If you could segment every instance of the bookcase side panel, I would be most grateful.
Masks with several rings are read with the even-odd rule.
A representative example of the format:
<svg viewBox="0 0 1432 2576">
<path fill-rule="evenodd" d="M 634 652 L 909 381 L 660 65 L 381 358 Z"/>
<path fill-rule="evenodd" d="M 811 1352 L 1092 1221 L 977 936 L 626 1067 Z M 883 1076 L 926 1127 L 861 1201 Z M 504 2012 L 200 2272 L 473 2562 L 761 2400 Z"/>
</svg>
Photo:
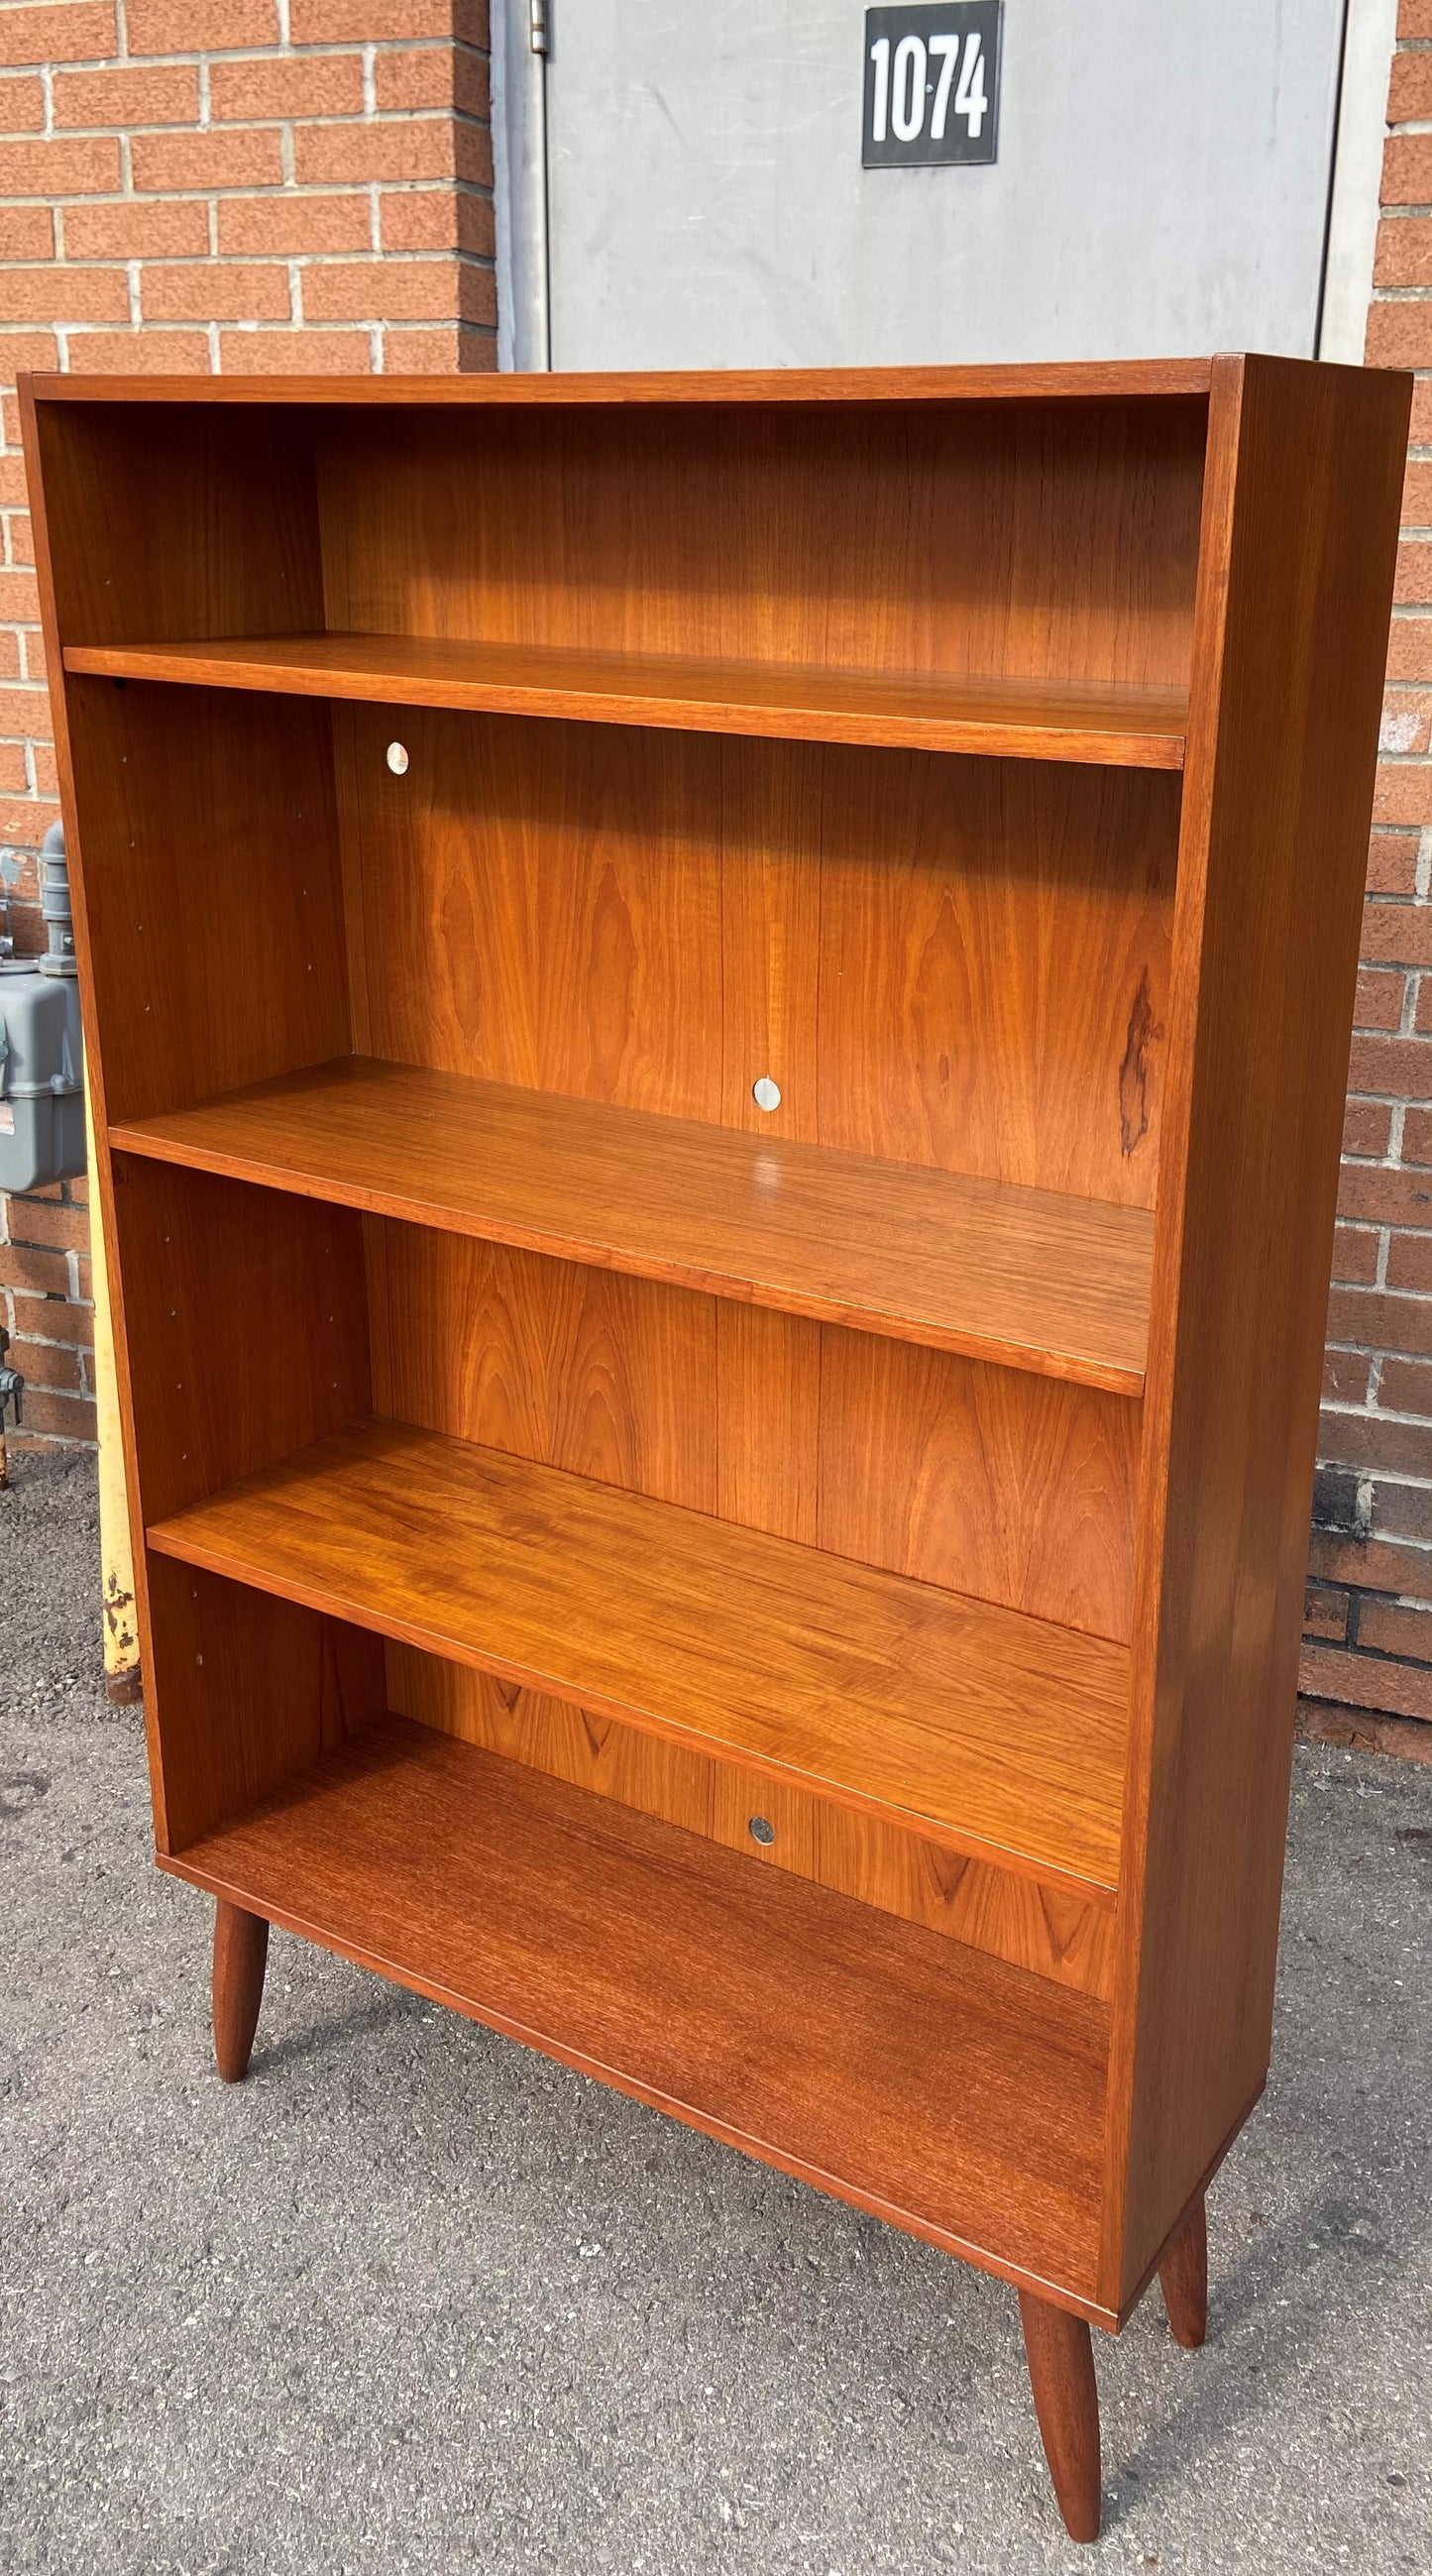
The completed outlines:
<svg viewBox="0 0 1432 2576">
<path fill-rule="evenodd" d="M 342 928 L 325 711 L 244 708 L 230 698 L 55 678 L 53 693 L 100 1194 L 109 1263 L 156 1837 L 172 1850 L 311 1757 L 335 1727 L 382 1709 L 382 1654 L 292 1610 L 148 1557 L 145 1521 L 359 1411 L 367 1400 L 366 1321 L 352 1294 L 356 1268 L 307 1261 L 316 1213 L 327 1239 L 356 1220 L 110 1156 L 108 1120 L 338 1051 L 349 1043 L 341 980 L 331 962 Z M 66 640 L 287 629 L 320 613 L 311 442 L 301 421 L 277 408 L 220 419 L 198 407 L 39 405 L 23 403 L 47 649 L 56 676 Z"/>
<path fill-rule="evenodd" d="M 71 861 L 88 932 L 80 963 L 90 1008 L 89 1037 L 103 1060 L 105 1107 L 111 1122 L 183 1105 L 348 1051 L 351 1027 L 345 984 L 343 914 L 328 710 L 322 703 L 70 676 L 65 685 L 75 842 Z"/>
<path fill-rule="evenodd" d="M 98 387 L 94 400 L 35 403 L 33 440 L 50 520 L 57 640 L 62 645 L 131 643 L 310 631 L 322 626 L 322 591 L 312 430 L 306 411 L 271 401 L 231 411 L 208 403 L 107 403 Z"/>
<path fill-rule="evenodd" d="M 360 1219 L 353 1211 L 120 1153 L 113 1156 L 117 1246 L 127 1305 L 127 1336 L 138 1500 L 146 1526 L 361 1417 L 372 1405 Z"/>
<path fill-rule="evenodd" d="M 1126 1800 L 1102 2290 L 1110 2307 L 1127 2307 L 1261 2088 L 1268 2063 L 1300 1622 L 1346 1065 L 1409 397 L 1407 378 L 1276 360 L 1217 361 L 1174 967 L 1175 1023 L 1156 1249 L 1129 1782 Z"/>
<path fill-rule="evenodd" d="M 386 1682 L 381 1642 L 357 1628 L 146 1551 L 143 1573 L 150 1643 L 145 1664 L 146 1712 L 156 1743 L 155 1816 L 157 1850 L 165 1856 L 179 1854 L 199 1836 L 216 1829 L 385 1714 Z"/>
<path fill-rule="evenodd" d="M 359 1219 L 350 1212 L 121 1155 L 113 1156 L 115 1239 L 124 1298 L 131 1510 L 140 1537 L 136 1570 L 160 1848 L 175 1849 L 317 1755 L 338 1715 L 349 1726 L 382 1711 L 382 1648 L 345 1630 L 340 1654 L 323 1623 L 265 1596 L 191 1573 L 143 1547 L 142 1532 L 171 1512 L 359 1417 L 372 1403 Z"/>
</svg>

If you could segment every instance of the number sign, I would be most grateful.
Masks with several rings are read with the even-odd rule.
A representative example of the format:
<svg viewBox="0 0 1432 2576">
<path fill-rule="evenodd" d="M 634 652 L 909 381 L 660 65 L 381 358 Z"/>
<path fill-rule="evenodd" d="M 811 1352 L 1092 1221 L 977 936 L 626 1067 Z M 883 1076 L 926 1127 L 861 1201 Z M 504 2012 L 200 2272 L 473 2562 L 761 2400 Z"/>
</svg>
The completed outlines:
<svg viewBox="0 0 1432 2576">
<path fill-rule="evenodd" d="M 992 163 L 997 158 L 1001 0 L 937 0 L 935 5 L 872 8 L 866 11 L 862 161 L 865 167 Z"/>
</svg>

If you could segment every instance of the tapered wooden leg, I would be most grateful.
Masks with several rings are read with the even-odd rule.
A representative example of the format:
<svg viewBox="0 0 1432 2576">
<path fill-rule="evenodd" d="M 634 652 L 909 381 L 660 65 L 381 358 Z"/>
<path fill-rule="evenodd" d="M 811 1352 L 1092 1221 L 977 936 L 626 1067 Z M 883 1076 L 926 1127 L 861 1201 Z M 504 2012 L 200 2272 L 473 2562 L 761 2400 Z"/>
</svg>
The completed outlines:
<svg viewBox="0 0 1432 2576">
<path fill-rule="evenodd" d="M 214 2045 L 218 2071 L 226 2082 L 240 2081 L 247 2072 L 261 2004 L 269 1934 L 268 1921 L 232 1904 L 218 1899 L 215 1914 L 212 1998 Z"/>
<path fill-rule="evenodd" d="M 1190 2350 L 1201 2346 L 1205 2338 L 1207 2317 L 1207 2240 L 1205 2199 L 1200 2195 L 1160 2266 L 1160 2283 L 1172 2334 L 1179 2345 Z"/>
<path fill-rule="evenodd" d="M 1043 2445 L 1060 2509 L 1071 2539 L 1090 2543 L 1100 2535 L 1101 2497 L 1098 2398 L 1088 2323 L 1023 2290 L 1019 2302 L 1029 2373 Z"/>
</svg>

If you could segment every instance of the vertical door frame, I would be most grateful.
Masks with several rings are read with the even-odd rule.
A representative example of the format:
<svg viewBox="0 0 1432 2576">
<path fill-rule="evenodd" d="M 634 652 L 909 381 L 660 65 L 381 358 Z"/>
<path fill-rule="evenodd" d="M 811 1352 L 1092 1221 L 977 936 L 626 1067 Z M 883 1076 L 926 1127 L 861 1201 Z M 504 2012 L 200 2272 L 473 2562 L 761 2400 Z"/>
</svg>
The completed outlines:
<svg viewBox="0 0 1432 2576">
<path fill-rule="evenodd" d="M 551 24 L 548 0 L 492 0 L 490 28 L 491 66 L 491 125 L 493 146 L 498 322 L 498 365 L 502 371 L 546 371 L 551 365 L 546 67 Z"/>
<path fill-rule="evenodd" d="M 1396 36 L 1397 0 L 1347 0 L 1316 354 L 1321 359 L 1357 365 L 1362 363 L 1374 268 L 1390 71 Z"/>
</svg>

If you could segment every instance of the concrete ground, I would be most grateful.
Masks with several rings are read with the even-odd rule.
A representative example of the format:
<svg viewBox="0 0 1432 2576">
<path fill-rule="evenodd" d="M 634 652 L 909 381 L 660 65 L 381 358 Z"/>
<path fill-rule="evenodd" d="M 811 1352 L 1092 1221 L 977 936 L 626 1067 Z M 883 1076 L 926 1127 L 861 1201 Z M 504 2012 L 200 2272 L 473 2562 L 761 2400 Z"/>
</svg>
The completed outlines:
<svg viewBox="0 0 1432 2576">
<path fill-rule="evenodd" d="M 230 2091 L 212 2074 L 206 2021 L 209 1907 L 153 1871 L 139 1720 L 101 1694 L 94 1486 L 85 1463 L 23 1460 L 0 1506 L 0 1979 L 1 2567 L 101 2576 L 447 2576 L 457 2570 L 874 2576 L 874 2571 L 1295 2570 L 1432 2570 L 1432 2174 L 1432 1770 L 1311 1746 L 1298 1752 L 1275 2065 L 1268 2093 L 1211 2196 L 1212 2330 L 1201 2354 L 1178 2352 L 1151 2297 L 1116 2344 L 1096 2337 L 1104 2414 L 1106 2537 L 1092 2553 L 1064 2541 L 1041 2465 L 1011 2291 L 476 2028 L 279 1933 L 250 2082 Z"/>
</svg>

